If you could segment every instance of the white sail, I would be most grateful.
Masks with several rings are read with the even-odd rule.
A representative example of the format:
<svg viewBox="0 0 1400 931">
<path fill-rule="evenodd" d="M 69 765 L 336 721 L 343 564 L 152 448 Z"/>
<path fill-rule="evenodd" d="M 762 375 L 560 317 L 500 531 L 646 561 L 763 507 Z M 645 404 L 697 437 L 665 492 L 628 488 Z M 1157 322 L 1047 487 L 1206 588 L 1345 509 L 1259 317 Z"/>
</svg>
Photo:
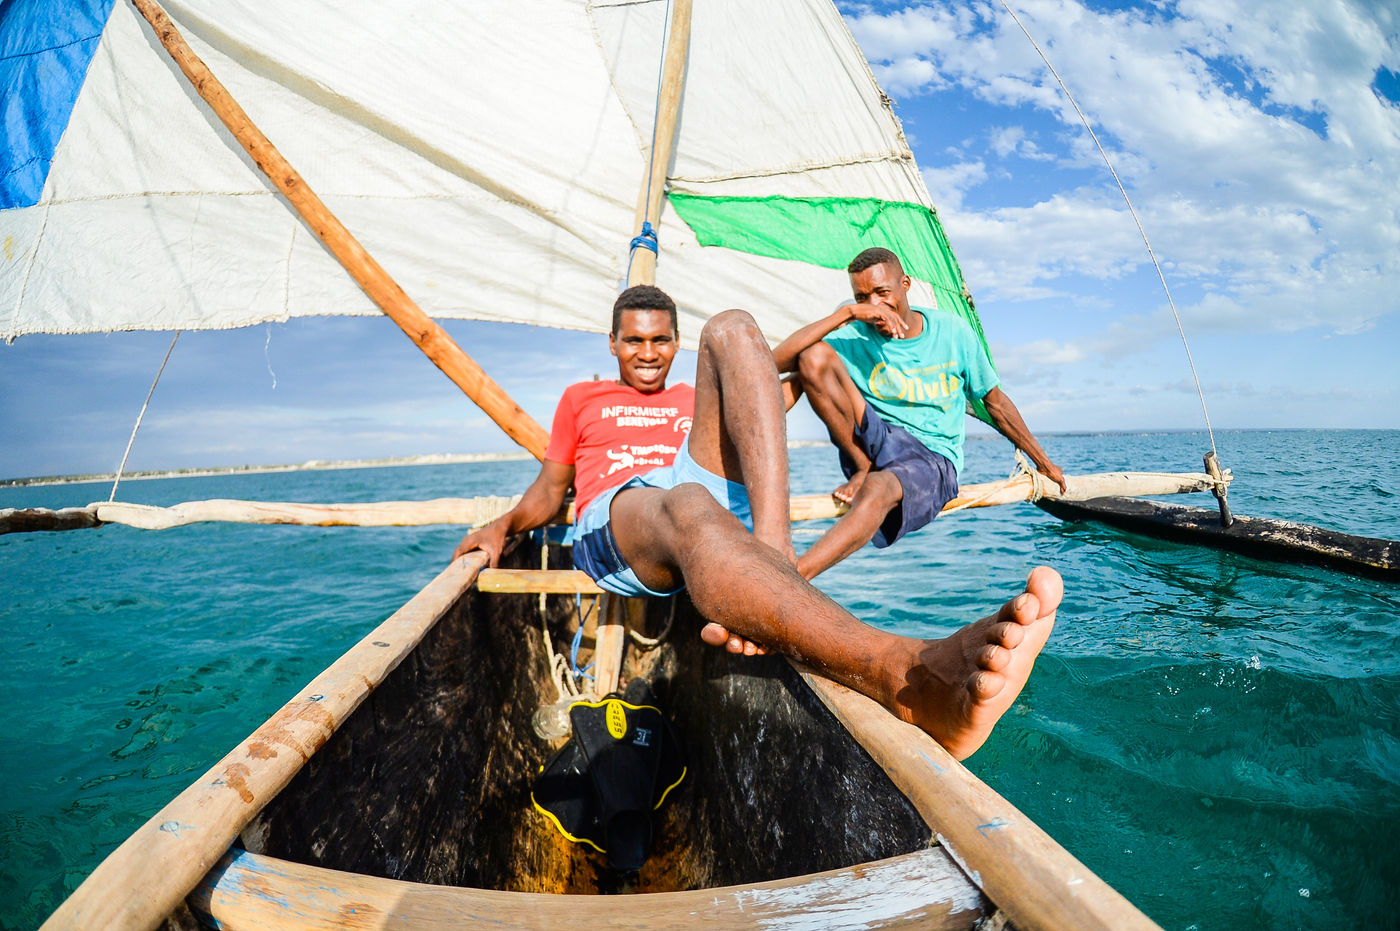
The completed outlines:
<svg viewBox="0 0 1400 931">
<path fill-rule="evenodd" d="M 511 321 L 601 332 L 625 267 L 650 136 L 667 9 L 665 0 L 473 0 L 469 3 L 385 3 L 366 0 L 170 0 L 165 9 L 197 52 L 306 181 L 421 306 L 434 317 Z M 378 312 L 198 99 L 130 4 L 116 0 L 35 204 L 0 210 L 0 337 L 138 329 L 226 329 L 298 316 Z M 837 12 L 827 0 L 700 0 L 695 5 L 686 86 L 669 180 L 670 191 L 720 197 L 868 198 L 928 207 L 928 196 L 898 123 Z M 753 310 L 770 336 L 783 336 L 846 293 L 844 273 L 799 262 L 704 246 L 668 205 L 662 208 L 657 282 L 682 305 L 682 336 L 695 337 L 702 318 L 731 305 Z M 52 8 L 54 0 L 19 0 Z"/>
</svg>

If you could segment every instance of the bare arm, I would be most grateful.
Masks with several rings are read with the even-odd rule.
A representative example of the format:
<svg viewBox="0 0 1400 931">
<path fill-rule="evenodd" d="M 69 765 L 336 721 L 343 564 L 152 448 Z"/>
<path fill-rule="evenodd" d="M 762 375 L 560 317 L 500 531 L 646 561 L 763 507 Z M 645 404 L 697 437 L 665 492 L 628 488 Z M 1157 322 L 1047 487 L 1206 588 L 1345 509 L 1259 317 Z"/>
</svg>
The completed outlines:
<svg viewBox="0 0 1400 931">
<path fill-rule="evenodd" d="M 560 511 L 575 475 L 575 465 L 544 460 L 538 476 L 525 492 L 516 506 L 496 520 L 466 535 L 454 550 L 454 560 L 473 550 L 481 550 L 489 554 L 491 567 L 497 566 L 506 541 L 511 535 L 532 530 L 545 525 Z"/>
<path fill-rule="evenodd" d="M 887 307 L 855 303 L 844 305 L 831 314 L 796 331 L 773 349 L 773 356 L 779 373 L 796 372 L 798 356 L 801 352 L 820 341 L 828 334 L 853 320 L 862 320 L 875 326 L 887 336 L 901 338 L 907 333 L 907 326 L 899 315 Z"/>
<path fill-rule="evenodd" d="M 1057 483 L 1063 492 L 1067 492 L 1067 483 L 1061 469 L 1052 462 L 1029 429 L 1012 400 L 998 387 L 991 390 L 982 399 L 993 421 L 993 425 L 1017 447 L 1029 455 L 1039 471 Z"/>
</svg>

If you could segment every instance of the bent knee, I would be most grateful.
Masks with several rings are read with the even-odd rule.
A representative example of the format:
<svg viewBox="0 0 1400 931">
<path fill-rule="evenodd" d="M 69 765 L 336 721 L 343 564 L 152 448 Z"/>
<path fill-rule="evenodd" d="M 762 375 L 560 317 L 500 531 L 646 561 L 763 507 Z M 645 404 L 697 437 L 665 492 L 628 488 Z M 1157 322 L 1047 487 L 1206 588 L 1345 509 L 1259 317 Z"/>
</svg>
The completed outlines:
<svg viewBox="0 0 1400 931">
<path fill-rule="evenodd" d="M 732 525 L 742 530 L 742 524 L 701 485 L 694 483 L 684 483 L 667 490 L 662 501 L 662 517 L 677 531 L 686 534 L 708 533 Z"/>
<path fill-rule="evenodd" d="M 823 341 L 818 341 L 800 352 L 797 357 L 797 371 L 804 379 L 809 381 L 819 378 L 835 368 L 844 369 L 834 349 L 827 343 Z"/>
<path fill-rule="evenodd" d="M 751 314 L 743 309 L 729 309 L 717 313 L 708 320 L 702 329 L 700 339 L 702 343 L 715 340 L 725 341 L 737 337 L 756 336 L 762 340 L 761 330 Z"/>
<path fill-rule="evenodd" d="M 872 471 L 867 476 L 857 496 L 855 506 L 863 506 L 879 507 L 886 511 L 892 508 L 902 500 L 904 492 L 901 482 L 895 474 L 887 471 Z"/>
</svg>

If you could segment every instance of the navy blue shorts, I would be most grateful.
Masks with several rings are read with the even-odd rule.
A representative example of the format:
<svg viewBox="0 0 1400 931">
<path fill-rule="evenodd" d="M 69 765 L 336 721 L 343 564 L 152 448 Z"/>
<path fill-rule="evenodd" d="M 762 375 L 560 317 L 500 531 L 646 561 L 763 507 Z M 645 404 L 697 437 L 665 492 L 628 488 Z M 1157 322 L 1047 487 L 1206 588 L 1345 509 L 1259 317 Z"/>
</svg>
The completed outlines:
<svg viewBox="0 0 1400 931">
<path fill-rule="evenodd" d="M 887 471 L 899 478 L 904 497 L 889 513 L 871 540 L 877 548 L 887 547 L 905 535 L 929 524 L 958 493 L 957 471 L 948 458 L 929 449 L 903 427 L 885 422 L 868 403 L 855 439 L 872 464 L 872 471 Z M 844 452 L 838 450 L 842 470 L 848 479 L 856 472 L 855 464 Z"/>
</svg>

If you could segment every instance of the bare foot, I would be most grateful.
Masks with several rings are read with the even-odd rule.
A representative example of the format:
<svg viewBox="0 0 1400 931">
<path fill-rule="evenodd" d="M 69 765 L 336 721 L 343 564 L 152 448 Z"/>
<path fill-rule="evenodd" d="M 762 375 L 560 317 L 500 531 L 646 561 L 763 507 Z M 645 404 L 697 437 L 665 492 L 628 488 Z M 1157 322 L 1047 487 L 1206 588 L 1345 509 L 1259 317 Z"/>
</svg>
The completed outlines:
<svg viewBox="0 0 1400 931">
<path fill-rule="evenodd" d="M 768 651 L 765 647 L 730 632 L 722 626 L 713 622 L 708 622 L 702 628 L 700 634 L 702 641 L 712 646 L 725 648 L 731 654 L 752 656 L 757 655 L 766 655 Z"/>
<path fill-rule="evenodd" d="M 832 498 L 850 505 L 859 492 L 869 473 L 869 468 L 855 472 L 844 484 L 837 487 L 832 493 Z"/>
<path fill-rule="evenodd" d="M 902 685 L 898 685 L 891 710 L 903 720 L 916 724 L 943 745 L 958 760 L 966 759 L 983 744 L 1002 715 L 1011 707 L 1028 679 L 1036 659 L 1051 633 L 1063 592 L 1063 580 L 1052 568 L 1041 566 L 1031 572 L 1024 592 L 1003 605 L 996 613 L 968 625 L 946 639 L 921 642 L 913 656 L 902 658 Z"/>
</svg>

